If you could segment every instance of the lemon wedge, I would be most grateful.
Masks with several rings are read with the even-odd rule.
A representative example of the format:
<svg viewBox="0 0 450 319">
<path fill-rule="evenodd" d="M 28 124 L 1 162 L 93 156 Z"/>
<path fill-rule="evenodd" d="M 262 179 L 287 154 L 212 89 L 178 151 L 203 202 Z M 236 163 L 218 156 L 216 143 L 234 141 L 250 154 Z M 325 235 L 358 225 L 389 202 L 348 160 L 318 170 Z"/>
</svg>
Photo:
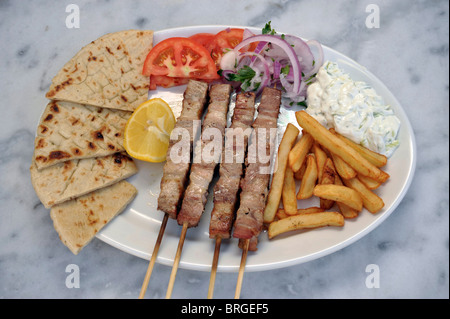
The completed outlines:
<svg viewBox="0 0 450 319">
<path fill-rule="evenodd" d="M 174 128 L 176 120 L 170 106 L 163 100 L 159 98 L 153 98 L 141 104 L 133 113 L 127 122 L 124 134 L 124 148 L 131 157 L 144 161 L 151 162 L 161 162 L 165 161 L 171 133 Z"/>
</svg>

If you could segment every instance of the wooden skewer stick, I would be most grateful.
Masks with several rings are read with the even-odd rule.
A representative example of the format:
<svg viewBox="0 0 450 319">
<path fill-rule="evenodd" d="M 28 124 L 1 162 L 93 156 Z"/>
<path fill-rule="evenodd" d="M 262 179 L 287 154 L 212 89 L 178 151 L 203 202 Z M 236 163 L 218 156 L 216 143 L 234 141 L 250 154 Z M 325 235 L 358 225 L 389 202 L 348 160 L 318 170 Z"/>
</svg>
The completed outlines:
<svg viewBox="0 0 450 319">
<path fill-rule="evenodd" d="M 185 240 L 186 234 L 188 228 L 188 224 L 186 221 L 184 224 L 183 222 L 183 227 L 181 232 L 177 250 L 171 274 L 170 276 L 168 288 L 166 294 L 166 299 L 170 299 L 173 289 L 176 276 L 178 267 L 180 260 L 181 255 L 183 246 Z"/>
<path fill-rule="evenodd" d="M 239 299 L 242 286 L 242 284 L 244 272 L 249 247 L 250 239 L 246 239 L 244 242 L 244 246 L 243 248 L 241 260 L 238 277 L 236 289 L 235 294 L 235 299 Z"/>
<path fill-rule="evenodd" d="M 215 249 L 214 253 L 212 266 L 208 293 L 207 297 L 208 299 L 212 299 L 214 290 L 215 281 L 217 270 L 219 256 L 221 243 L 222 238 L 218 236 L 217 235 L 215 242 Z"/>
<path fill-rule="evenodd" d="M 139 299 L 143 299 L 147 289 L 148 285 L 152 272 L 157 256 L 162 239 L 165 230 L 169 215 L 166 212 L 162 221 L 159 232 L 152 254 L 146 274 L 142 285 L 139 297 Z"/>
</svg>

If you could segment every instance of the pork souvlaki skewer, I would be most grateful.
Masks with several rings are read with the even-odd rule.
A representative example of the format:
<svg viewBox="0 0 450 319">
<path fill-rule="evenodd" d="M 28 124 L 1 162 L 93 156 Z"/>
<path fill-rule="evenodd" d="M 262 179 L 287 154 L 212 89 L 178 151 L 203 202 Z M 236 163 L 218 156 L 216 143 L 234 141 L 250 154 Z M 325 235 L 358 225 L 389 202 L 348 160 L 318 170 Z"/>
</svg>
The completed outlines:
<svg viewBox="0 0 450 319">
<path fill-rule="evenodd" d="M 188 179 L 189 170 L 191 166 L 191 157 L 194 145 L 195 131 L 195 126 L 201 119 L 207 102 L 208 84 L 200 81 L 190 80 L 184 93 L 182 110 L 174 129 L 174 133 L 180 133 L 175 140 L 171 138 L 167 153 L 167 158 L 163 170 L 163 176 L 161 180 L 161 190 L 158 199 L 158 209 L 168 214 L 170 218 L 176 219 Z M 173 154 L 172 150 L 174 145 L 178 146 L 180 150 L 185 146 L 189 149 L 188 157 L 184 158 L 178 154 Z M 184 138 L 183 133 L 189 134 L 189 141 Z M 180 144 L 189 142 L 189 145 L 182 145 Z"/>
<path fill-rule="evenodd" d="M 270 129 L 277 129 L 277 122 L 281 98 L 281 91 L 268 87 L 264 89 L 258 109 L 258 115 L 253 124 L 253 132 L 249 145 L 249 154 L 246 160 L 246 164 L 245 175 L 241 185 L 240 204 L 234 225 L 233 237 L 240 239 L 242 247 L 242 240 L 250 239 L 250 243 L 249 250 L 256 250 L 257 238 L 263 227 L 263 214 L 266 202 L 270 177 L 270 162 L 262 163 L 261 158 L 268 155 L 274 142 L 275 134 L 271 134 Z M 251 146 L 257 144 L 256 154 L 250 154 Z M 259 153 L 266 152 L 263 154 Z"/>
<path fill-rule="evenodd" d="M 219 172 L 220 176 L 214 188 L 214 205 L 211 216 L 209 231 L 210 238 L 229 238 L 231 234 L 232 224 L 234 220 L 240 182 L 244 172 L 244 163 L 246 156 L 248 141 L 251 131 L 251 126 L 253 122 L 255 113 L 255 94 L 251 92 L 237 94 L 235 106 L 231 124 L 225 135 L 225 145 Z"/>
<path fill-rule="evenodd" d="M 253 123 L 255 111 L 255 94 L 251 92 L 237 94 L 235 106 L 231 124 L 225 135 L 225 146 L 223 150 L 219 173 L 219 179 L 214 188 L 214 206 L 211 215 L 209 230 L 209 237 L 216 240 L 213 262 L 211 270 L 211 276 L 208 294 L 208 299 L 212 298 L 220 248 L 222 239 L 230 238 L 232 226 L 235 218 L 235 213 L 238 200 L 241 179 L 243 175 L 248 141 L 251 131 L 251 124 Z"/>
<path fill-rule="evenodd" d="M 249 152 L 246 161 L 246 166 L 244 178 L 241 183 L 240 205 L 236 215 L 236 219 L 234 225 L 233 238 L 239 238 L 239 245 L 243 250 L 236 291 L 235 298 L 239 297 L 245 263 L 248 250 L 255 251 L 257 248 L 258 237 L 263 228 L 263 215 L 265 207 L 270 177 L 270 161 L 265 162 L 260 160 L 272 155 L 271 152 L 276 134 L 271 134 L 277 127 L 277 122 L 281 100 L 281 91 L 273 88 L 266 87 L 263 91 L 258 109 L 258 115 L 253 124 L 253 132 L 248 146 Z M 255 151 L 251 152 L 252 146 Z"/>
<path fill-rule="evenodd" d="M 201 138 L 198 142 L 194 151 L 194 161 L 191 168 L 190 181 L 185 193 L 181 208 L 177 218 L 178 224 L 181 225 L 188 222 L 188 227 L 197 227 L 204 209 L 207 199 L 208 189 L 214 175 L 215 169 L 221 158 L 221 152 L 216 152 L 223 149 L 224 137 L 225 129 L 227 125 L 227 115 L 232 89 L 231 85 L 227 84 L 216 84 L 211 86 L 210 93 L 210 100 L 207 112 L 203 121 Z M 209 151 L 205 152 L 207 146 L 209 150 L 213 150 L 212 155 Z M 216 139 L 220 136 L 220 141 Z"/>
<path fill-rule="evenodd" d="M 197 142 L 194 149 L 194 157 L 189 178 L 189 184 L 186 189 L 179 213 L 177 217 L 178 224 L 183 226 L 177 251 L 166 295 L 166 298 L 170 298 L 174 282 L 184 240 L 187 228 L 196 227 L 198 224 L 203 213 L 207 199 L 209 186 L 213 178 L 216 166 L 220 161 L 224 140 L 224 134 L 227 123 L 227 116 L 232 88 L 230 84 L 215 84 L 210 87 L 208 109 L 202 124 L 201 138 Z"/>
<path fill-rule="evenodd" d="M 200 81 L 190 80 L 187 85 L 186 89 L 183 96 L 182 111 L 175 125 L 174 132 L 186 133 L 189 138 L 183 140 L 181 133 L 177 139 L 170 140 L 160 186 L 161 190 L 158 199 L 158 209 L 165 213 L 160 228 L 159 232 L 142 286 L 139 298 L 142 299 L 146 291 L 164 232 L 169 217 L 176 219 L 180 203 L 187 183 L 191 162 L 191 156 L 195 132 L 195 123 L 200 121 L 207 101 L 208 84 Z M 172 151 L 175 144 L 179 146 L 185 146 L 188 150 L 186 158 L 172 158 Z M 189 145 L 179 145 L 185 143 Z"/>
</svg>

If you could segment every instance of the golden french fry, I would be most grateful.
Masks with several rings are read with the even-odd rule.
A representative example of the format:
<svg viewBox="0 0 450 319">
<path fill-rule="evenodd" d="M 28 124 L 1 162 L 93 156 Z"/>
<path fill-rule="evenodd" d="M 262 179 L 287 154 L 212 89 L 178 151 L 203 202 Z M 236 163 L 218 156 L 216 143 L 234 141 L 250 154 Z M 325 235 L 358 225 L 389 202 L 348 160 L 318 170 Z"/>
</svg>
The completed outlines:
<svg viewBox="0 0 450 319">
<path fill-rule="evenodd" d="M 363 202 L 363 206 L 370 212 L 374 214 L 381 210 L 384 206 L 384 203 L 382 199 L 372 191 L 365 186 L 358 178 L 355 178 L 347 180 L 343 180 L 343 182 L 346 186 L 351 188 L 358 192 L 361 197 Z"/>
<path fill-rule="evenodd" d="M 310 207 L 308 208 L 303 208 L 297 209 L 297 214 L 306 214 L 324 212 L 324 211 L 325 210 L 319 207 Z M 292 216 L 285 213 L 284 209 L 278 209 L 276 216 L 280 219 L 282 219 L 290 216 Z"/>
<path fill-rule="evenodd" d="M 336 172 L 332 159 L 327 157 L 327 158 L 324 165 L 322 173 L 322 180 L 321 180 L 320 184 L 335 184 Z M 329 199 L 324 198 L 320 198 L 320 207 L 324 208 L 325 210 L 329 209 L 334 205 L 334 201 Z"/>
<path fill-rule="evenodd" d="M 291 216 L 287 214 L 286 214 L 284 210 L 285 209 L 278 209 L 276 214 L 276 218 L 281 219 L 285 218 Z"/>
<path fill-rule="evenodd" d="M 298 214 L 305 214 L 314 213 L 323 212 L 324 210 L 322 208 L 318 207 L 307 207 L 309 208 L 305 208 L 299 209 L 297 210 Z"/>
<path fill-rule="evenodd" d="M 315 228 L 327 226 L 335 226 L 342 227 L 345 223 L 344 218 L 340 213 L 336 212 L 317 212 L 319 213 L 307 214 L 300 214 L 292 216 L 275 221 L 270 224 L 268 228 L 268 235 L 269 239 L 271 239 L 278 235 L 291 231 L 303 229 Z"/>
<path fill-rule="evenodd" d="M 313 190 L 316 184 L 318 176 L 317 166 L 314 154 L 308 154 L 306 158 L 306 167 L 300 186 L 299 190 L 297 194 L 297 199 L 305 199 L 309 198 L 313 196 Z"/>
<path fill-rule="evenodd" d="M 339 175 L 340 176 L 345 179 L 349 179 L 354 178 L 357 174 L 357 172 L 344 161 L 341 158 L 335 154 L 331 153 L 331 156 L 336 170 Z"/>
<path fill-rule="evenodd" d="M 310 134 L 309 134 L 305 132 L 304 131 L 302 136 L 299 140 L 294 146 L 291 150 L 289 154 L 289 164 L 291 168 L 294 172 L 297 172 L 303 164 L 305 160 L 306 156 L 309 152 L 314 141 Z"/>
<path fill-rule="evenodd" d="M 289 153 L 299 134 L 299 129 L 292 124 L 289 123 L 287 126 L 279 147 L 275 166 L 276 164 L 277 169 L 273 174 L 270 188 L 264 213 L 264 217 L 263 219 L 265 223 L 269 223 L 273 221 L 280 204 L 281 196 L 285 174 L 286 168 L 288 164 L 288 159 Z"/>
<path fill-rule="evenodd" d="M 320 198 L 326 199 L 334 201 L 343 203 L 348 206 L 358 211 L 361 211 L 363 207 L 363 202 L 362 198 L 359 193 L 355 190 L 349 187 L 333 184 L 328 184 L 326 185 L 322 184 L 318 185 L 314 188 L 314 195 Z"/>
<path fill-rule="evenodd" d="M 372 190 L 377 189 L 381 184 L 382 183 L 373 180 L 365 176 L 358 174 L 357 177 L 366 187 Z"/>
<path fill-rule="evenodd" d="M 382 167 L 386 165 L 387 163 L 387 157 L 384 155 L 380 154 L 368 149 L 365 147 L 356 143 L 342 135 L 341 135 L 334 130 L 336 129 L 330 129 L 330 132 L 337 136 L 337 137 L 343 141 L 348 145 L 358 152 L 365 158 L 370 162 L 377 167 Z"/>
<path fill-rule="evenodd" d="M 389 174 L 381 170 L 366 159 L 362 155 L 324 127 L 315 119 L 305 111 L 296 111 L 296 118 L 300 126 L 307 132 L 320 144 L 331 152 L 337 155 L 359 173 L 382 183 L 386 181 L 389 177 Z"/>
<path fill-rule="evenodd" d="M 296 180 L 300 180 L 304 177 L 303 176 L 306 169 L 306 159 L 303 164 L 297 172 L 294 172 L 294 177 Z"/>
<path fill-rule="evenodd" d="M 321 183 L 323 171 L 323 168 L 325 164 L 327 157 L 326 153 L 317 142 L 315 142 L 312 148 L 316 159 L 318 174 L 318 183 Z"/>
<path fill-rule="evenodd" d="M 337 205 L 341 214 L 345 217 L 343 218 L 349 219 L 356 218 L 359 214 L 360 213 L 356 210 L 341 202 L 336 202 Z M 336 177 L 335 184 L 343 186 L 343 183 L 338 174 Z"/>
<path fill-rule="evenodd" d="M 294 178 L 294 174 L 288 164 L 285 172 L 285 176 L 284 183 L 282 193 L 282 201 L 285 213 L 289 215 L 293 215 L 297 214 L 297 202 L 296 193 L 296 186 Z"/>
</svg>

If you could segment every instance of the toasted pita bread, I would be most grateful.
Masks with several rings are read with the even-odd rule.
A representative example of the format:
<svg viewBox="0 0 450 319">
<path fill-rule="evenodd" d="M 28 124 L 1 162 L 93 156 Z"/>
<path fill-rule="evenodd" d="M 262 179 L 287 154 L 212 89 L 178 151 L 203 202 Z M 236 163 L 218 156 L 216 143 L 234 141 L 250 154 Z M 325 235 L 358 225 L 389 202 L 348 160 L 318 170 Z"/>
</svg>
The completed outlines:
<svg viewBox="0 0 450 319">
<path fill-rule="evenodd" d="M 116 154 L 104 157 L 75 160 L 68 161 L 56 164 L 42 170 L 38 170 L 34 162 L 30 168 L 31 178 L 32 184 L 39 198 L 45 207 L 49 208 L 54 205 L 76 198 L 101 188 L 106 187 L 121 180 L 125 179 L 137 173 L 138 169 L 132 158 L 128 157 L 125 153 L 116 153 Z"/>
<path fill-rule="evenodd" d="M 35 142 L 34 160 L 38 169 L 41 169 L 64 161 L 76 159 L 106 156 L 117 152 L 124 151 L 123 144 L 123 134 L 126 123 L 131 114 L 130 112 L 108 109 L 68 102 L 58 101 L 51 101 L 47 106 L 41 118 L 37 131 Z"/>
<path fill-rule="evenodd" d="M 85 46 L 68 62 L 64 66 L 53 79 L 46 97 L 50 99 L 62 100 L 103 107 L 132 111 L 148 98 L 149 77 L 142 75 L 143 64 L 153 45 L 153 31 L 127 30 L 105 35 Z"/>
<path fill-rule="evenodd" d="M 116 216 L 123 211 L 128 204 L 133 200 L 137 193 L 136 187 L 125 181 L 121 181 L 112 185 L 93 192 L 78 198 L 56 205 L 51 208 L 50 215 L 61 240 L 76 256 L 95 236 L 102 228 Z"/>
</svg>

